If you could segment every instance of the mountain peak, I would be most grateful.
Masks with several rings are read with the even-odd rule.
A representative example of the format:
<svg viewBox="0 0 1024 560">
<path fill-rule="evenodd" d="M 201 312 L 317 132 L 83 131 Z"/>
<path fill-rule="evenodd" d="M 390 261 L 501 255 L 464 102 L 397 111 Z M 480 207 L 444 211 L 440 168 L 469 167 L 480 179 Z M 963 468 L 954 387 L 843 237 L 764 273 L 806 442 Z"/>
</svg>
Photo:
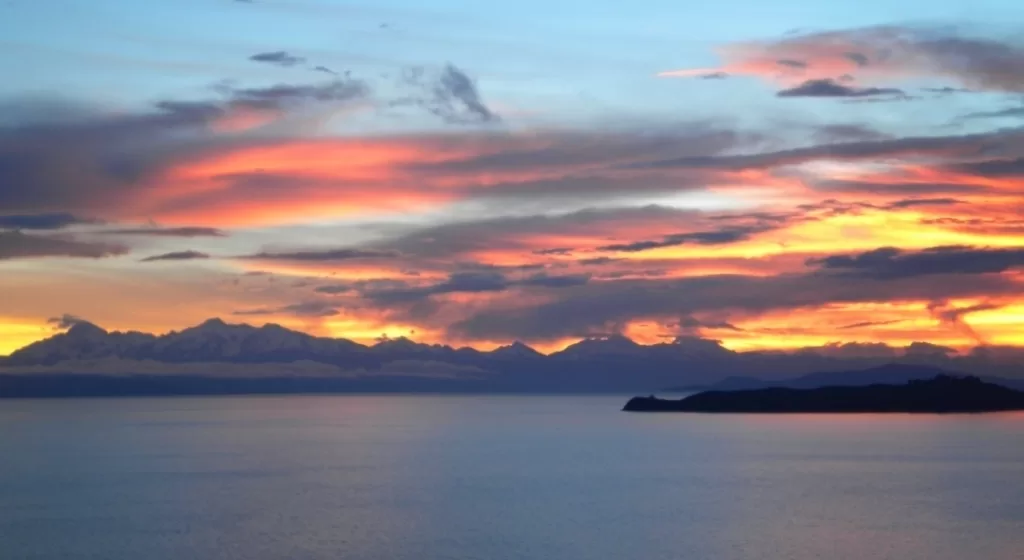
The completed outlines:
<svg viewBox="0 0 1024 560">
<path fill-rule="evenodd" d="M 509 345 L 501 346 L 492 351 L 491 354 L 500 355 L 522 357 L 528 357 L 541 356 L 541 353 L 518 340 Z"/>
<path fill-rule="evenodd" d="M 87 337 L 101 335 L 106 335 L 107 331 L 92 323 L 85 321 L 78 321 L 68 329 L 66 333 L 68 336 L 76 338 Z"/>
<path fill-rule="evenodd" d="M 199 325 L 198 324 L 198 328 L 222 328 L 228 326 L 223 320 L 218 317 L 208 319 Z"/>
</svg>

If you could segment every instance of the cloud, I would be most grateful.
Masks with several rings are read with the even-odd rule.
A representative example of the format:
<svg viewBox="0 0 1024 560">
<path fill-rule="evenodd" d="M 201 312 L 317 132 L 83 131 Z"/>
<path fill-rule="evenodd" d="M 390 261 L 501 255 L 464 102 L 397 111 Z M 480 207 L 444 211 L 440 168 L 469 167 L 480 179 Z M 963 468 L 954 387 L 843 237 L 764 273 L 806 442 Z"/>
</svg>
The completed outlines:
<svg viewBox="0 0 1024 560">
<path fill-rule="evenodd" d="M 444 282 L 422 286 L 413 286 L 389 287 L 382 289 L 369 289 L 364 292 L 364 296 L 377 303 L 394 303 L 419 301 L 437 295 L 460 293 L 474 294 L 503 292 L 517 286 L 553 289 L 561 289 L 585 285 L 590 281 L 591 275 L 585 274 L 549 275 L 545 273 L 539 273 L 520 279 L 511 279 L 501 272 L 486 270 L 459 272 L 452 273 Z"/>
<path fill-rule="evenodd" d="M 777 61 L 778 65 L 784 66 L 793 69 L 805 69 L 808 65 L 806 62 L 798 60 L 790 59 L 781 59 Z"/>
<path fill-rule="evenodd" d="M 620 252 L 636 252 L 667 247 L 677 246 L 691 243 L 701 245 L 714 245 L 729 244 L 748 239 L 754 234 L 766 231 L 764 227 L 733 227 L 710 231 L 704 231 L 674 234 L 666 236 L 659 240 L 649 240 L 634 242 L 626 244 L 615 244 L 598 247 L 599 251 Z"/>
<path fill-rule="evenodd" d="M 42 214 L 0 215 L 0 229 L 41 230 L 49 230 L 62 229 L 73 225 L 92 224 L 96 221 L 81 218 L 69 213 L 44 213 Z"/>
<path fill-rule="evenodd" d="M 499 301 L 475 307 L 463 318 L 446 325 L 449 336 L 473 339 L 501 339 L 548 340 L 569 337 L 585 332 L 592 332 L 631 321 L 681 317 L 706 312 L 725 313 L 738 312 L 752 317 L 772 311 L 814 309 L 827 304 L 904 301 L 942 301 L 984 294 L 989 297 L 1019 293 L 1018 282 L 1001 275 L 970 275 L 957 282 L 926 282 L 916 276 L 881 279 L 812 273 L 807 274 L 781 274 L 773 276 L 713 275 L 685 278 L 636 279 L 594 282 L 556 292 L 543 302 Z"/>
<path fill-rule="evenodd" d="M 230 100 L 234 104 L 252 108 L 273 109 L 280 109 L 302 103 L 315 102 L 341 102 L 366 99 L 370 94 L 369 86 L 364 81 L 348 79 L 342 79 L 323 84 L 278 84 L 273 86 L 258 88 L 243 88 L 231 90 Z"/>
<path fill-rule="evenodd" d="M 333 75 L 337 75 L 338 73 L 331 69 L 325 66 L 315 66 L 313 69 L 314 71 L 319 72 L 325 73 Z"/>
<path fill-rule="evenodd" d="M 259 308 L 235 311 L 231 314 L 238 316 L 290 315 L 300 317 L 327 317 L 339 315 L 335 305 L 327 302 L 312 301 L 308 301 L 279 307 L 265 308 Z"/>
<path fill-rule="evenodd" d="M 414 104 L 421 106 L 449 123 L 458 124 L 489 123 L 501 121 L 500 117 L 484 103 L 474 81 L 463 71 L 453 65 L 449 64 L 438 71 L 433 71 L 423 67 L 413 67 L 404 74 L 404 82 L 408 85 L 421 90 L 422 94 L 394 102 L 395 105 Z"/>
<path fill-rule="evenodd" d="M 701 79 L 708 80 L 720 80 L 729 78 L 729 73 L 717 71 L 715 72 L 711 72 L 697 76 Z"/>
<path fill-rule="evenodd" d="M 349 293 L 354 291 L 355 287 L 345 284 L 333 284 L 316 287 L 314 291 L 318 293 L 333 294 L 331 295 L 338 294 Z"/>
<path fill-rule="evenodd" d="M 583 285 L 589 282 L 592 277 L 590 274 L 552 275 L 542 273 L 533 275 L 525 279 L 517 281 L 513 284 L 524 286 L 533 286 L 549 288 L 563 288 Z"/>
<path fill-rule="evenodd" d="M 896 95 L 901 96 L 905 95 L 902 90 L 895 88 L 878 88 L 874 87 L 860 88 L 840 84 L 832 79 L 813 79 L 808 80 L 797 86 L 779 91 L 776 95 L 783 98 L 796 97 L 825 97 L 829 98 L 846 97 L 863 97 L 885 95 Z"/>
<path fill-rule="evenodd" d="M 895 279 L 947 274 L 970 275 L 1000 273 L 1024 265 L 1024 249 L 1007 249 L 977 248 L 965 246 L 941 246 L 918 251 L 906 251 L 893 247 L 881 248 L 855 255 L 838 255 L 809 259 L 806 264 L 826 270 L 833 270 L 880 279 Z"/>
<path fill-rule="evenodd" d="M 1024 92 L 1024 47 L 1015 38 L 1003 39 L 970 34 L 965 26 L 900 26 L 888 25 L 835 30 L 823 32 L 791 34 L 778 39 L 740 42 L 725 45 L 719 49 L 724 64 L 715 69 L 690 69 L 666 71 L 658 75 L 665 77 L 686 77 L 711 71 L 758 76 L 774 81 L 787 78 L 778 74 L 779 60 L 798 60 L 808 63 L 800 74 L 808 79 L 823 80 L 845 74 L 883 81 L 907 80 L 923 78 L 953 80 L 968 88 L 987 91 Z"/>
<path fill-rule="evenodd" d="M 564 248 L 560 247 L 558 248 L 550 248 L 534 250 L 532 254 L 541 255 L 569 255 L 573 252 L 573 248 Z"/>
<path fill-rule="evenodd" d="M 4 260 L 49 257 L 90 258 L 100 258 L 117 256 L 126 254 L 130 251 L 125 245 L 83 241 L 68 235 L 33 235 L 25 234 L 19 231 L 0 231 L 0 260 Z"/>
<path fill-rule="evenodd" d="M 257 62 L 266 63 L 286 67 L 290 67 L 305 63 L 305 58 L 293 55 L 285 51 L 273 51 L 260 53 L 250 56 L 249 60 Z"/>
<path fill-rule="evenodd" d="M 119 235 L 142 236 L 171 237 L 181 237 L 185 238 L 204 237 L 225 237 L 228 235 L 222 230 L 217 228 L 205 227 L 178 227 L 168 228 L 152 227 L 150 228 L 126 228 L 102 231 L 97 233 Z"/>
<path fill-rule="evenodd" d="M 824 144 L 833 143 L 859 142 L 884 140 L 891 139 L 891 135 L 879 131 L 867 126 L 859 124 L 843 123 L 823 125 L 814 131 L 813 137 L 816 142 Z"/>
<path fill-rule="evenodd" d="M 679 334 L 694 336 L 699 336 L 701 329 L 712 330 L 725 330 L 737 332 L 742 332 L 742 329 L 726 321 L 702 321 L 690 315 L 686 315 L 677 322 L 671 325 L 677 329 Z"/>
<path fill-rule="evenodd" d="M 47 323 L 53 325 L 56 330 L 67 330 L 80 323 L 87 323 L 89 322 L 75 315 L 65 313 L 58 317 L 52 317 L 47 319 Z"/>
<path fill-rule="evenodd" d="M 1024 107 L 1012 107 L 1004 109 L 992 111 L 983 111 L 968 113 L 960 116 L 956 120 L 982 119 L 995 118 L 1020 118 L 1024 117 Z"/>
<path fill-rule="evenodd" d="M 949 206 L 963 204 L 964 201 L 948 197 L 946 198 L 933 198 L 905 199 L 899 200 L 889 203 L 885 208 L 894 209 L 902 209 L 927 206 Z"/>
<path fill-rule="evenodd" d="M 855 64 L 860 67 L 864 67 L 869 65 L 870 59 L 865 54 L 857 52 L 847 52 L 842 54 L 844 56 Z"/>
<path fill-rule="evenodd" d="M 848 330 L 891 325 L 905 322 L 905 320 L 887 320 L 885 321 L 865 321 L 837 327 L 840 330 Z"/>
<path fill-rule="evenodd" d="M 151 256 L 143 259 L 139 262 L 175 261 L 206 259 L 212 258 L 208 254 L 192 250 L 188 250 L 186 251 L 180 251 Z"/>
<path fill-rule="evenodd" d="M 980 347 L 988 344 L 981 335 L 964 320 L 967 315 L 983 311 L 997 310 L 1004 306 L 990 303 L 984 303 L 963 307 L 955 307 L 946 302 L 934 302 L 928 305 L 928 311 L 941 322 L 950 326 L 957 332 L 965 335 L 976 342 Z"/>
<path fill-rule="evenodd" d="M 251 255 L 244 256 L 238 258 L 268 261 L 321 261 L 325 262 L 361 259 L 380 259 L 397 257 L 396 253 L 389 251 L 382 251 L 346 248 L 342 249 L 305 250 L 274 252 L 265 251 Z"/>
</svg>

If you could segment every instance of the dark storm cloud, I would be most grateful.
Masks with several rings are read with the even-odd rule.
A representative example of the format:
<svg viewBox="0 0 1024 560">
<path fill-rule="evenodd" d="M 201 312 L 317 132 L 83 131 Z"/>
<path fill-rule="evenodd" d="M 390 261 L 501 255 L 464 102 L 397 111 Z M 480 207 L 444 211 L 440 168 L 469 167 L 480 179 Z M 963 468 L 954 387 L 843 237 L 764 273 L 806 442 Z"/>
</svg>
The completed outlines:
<svg viewBox="0 0 1024 560">
<path fill-rule="evenodd" d="M 894 88 L 877 88 L 873 87 L 861 88 L 843 85 L 831 79 L 814 79 L 806 81 L 795 87 L 782 90 L 776 93 L 777 97 L 789 98 L 794 97 L 815 97 L 838 98 L 863 97 L 886 95 L 905 95 L 902 90 Z"/>
<path fill-rule="evenodd" d="M 241 257 L 243 259 L 274 261 L 323 262 L 342 261 L 361 259 L 377 259 L 397 257 L 397 254 L 391 251 L 382 251 L 345 248 L 344 249 L 306 250 L 272 252 L 266 251 Z"/>
<path fill-rule="evenodd" d="M 126 228 L 97 232 L 104 234 L 140 236 L 171 237 L 181 237 L 185 238 L 204 237 L 225 237 L 228 235 L 224 231 L 216 228 L 204 227 L 179 227 L 169 228 L 152 227 L 148 228 Z"/>
<path fill-rule="evenodd" d="M 0 215 L 0 229 L 43 230 L 49 230 L 62 229 L 70 226 L 95 223 L 95 221 L 81 218 L 69 213 L 44 213 L 40 214 Z"/>
<path fill-rule="evenodd" d="M 163 254 L 156 255 L 142 259 L 140 262 L 176 261 L 193 260 L 207 259 L 212 258 L 208 254 L 192 250 L 186 251 L 171 252 Z"/>
<path fill-rule="evenodd" d="M 934 275 L 972 275 L 998 273 L 1024 265 L 1024 249 L 1005 249 L 977 248 L 966 246 L 944 246 L 917 251 L 906 251 L 892 247 L 881 248 L 855 255 L 837 255 L 807 260 L 807 264 L 825 270 L 832 270 L 859 276 L 880 279 L 895 279 Z"/>
<path fill-rule="evenodd" d="M 287 67 L 291 67 L 305 62 L 305 58 L 290 54 L 285 51 L 275 51 L 271 52 L 265 52 L 256 54 L 249 57 L 250 61 L 265 63 Z"/>
<path fill-rule="evenodd" d="M 0 231 L 0 260 L 20 259 L 42 257 L 100 258 L 124 255 L 130 251 L 125 245 L 83 241 L 69 235 L 33 235 L 25 234 L 19 231 Z"/>
</svg>

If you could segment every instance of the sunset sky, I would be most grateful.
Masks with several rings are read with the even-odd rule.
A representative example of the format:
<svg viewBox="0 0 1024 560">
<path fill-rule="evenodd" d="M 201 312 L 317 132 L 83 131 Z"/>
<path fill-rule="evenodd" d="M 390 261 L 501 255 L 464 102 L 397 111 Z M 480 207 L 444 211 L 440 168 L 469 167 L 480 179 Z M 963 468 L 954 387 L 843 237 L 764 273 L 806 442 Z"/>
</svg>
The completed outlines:
<svg viewBox="0 0 1024 560">
<path fill-rule="evenodd" d="M 331 0 L 9 0 L 0 8 L 0 258 L 0 355 L 54 334 L 76 317 L 113 329 L 160 333 L 189 327 L 211 317 L 258 325 L 272 322 L 314 334 L 371 342 L 381 335 L 487 349 L 519 339 L 548 352 L 584 337 L 620 333 L 647 344 L 683 335 L 716 339 L 732 350 L 815 348 L 840 342 L 931 343 L 967 350 L 978 345 L 1024 345 L 1024 33 L 1024 3 L 1005 0 L 942 3 L 901 0 L 671 2 L 667 0 L 480 3 L 460 0 L 344 2 Z"/>
</svg>

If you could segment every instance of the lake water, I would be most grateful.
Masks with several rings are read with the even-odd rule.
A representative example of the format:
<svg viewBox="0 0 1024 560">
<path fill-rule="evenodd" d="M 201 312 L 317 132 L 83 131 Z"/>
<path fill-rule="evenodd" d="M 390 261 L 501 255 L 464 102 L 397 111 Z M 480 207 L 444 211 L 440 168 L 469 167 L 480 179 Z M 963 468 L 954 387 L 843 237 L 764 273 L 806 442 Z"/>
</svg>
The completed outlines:
<svg viewBox="0 0 1024 560">
<path fill-rule="evenodd" d="M 1015 559 L 1024 558 L 1024 413 L 960 416 L 859 415 L 739 415 L 633 414 L 618 412 L 626 397 L 462 396 L 292 396 L 262 397 L 0 401 L 0 559 L 135 559 L 556 560 L 735 560 Z"/>
</svg>

